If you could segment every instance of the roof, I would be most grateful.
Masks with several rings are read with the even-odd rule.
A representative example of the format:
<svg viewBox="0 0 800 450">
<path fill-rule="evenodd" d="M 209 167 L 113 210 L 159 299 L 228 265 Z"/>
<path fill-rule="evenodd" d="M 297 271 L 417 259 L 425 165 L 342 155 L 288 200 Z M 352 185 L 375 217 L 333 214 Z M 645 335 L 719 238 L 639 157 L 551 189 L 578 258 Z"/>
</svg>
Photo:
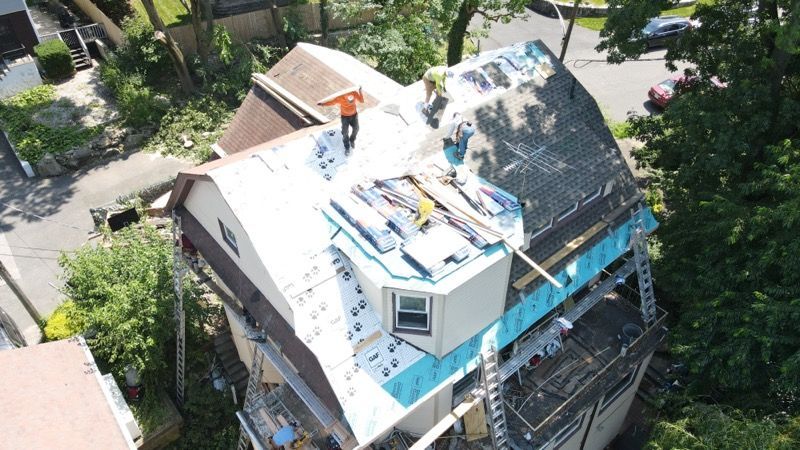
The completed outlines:
<svg viewBox="0 0 800 450">
<path fill-rule="evenodd" d="M 0 410 L 5 412 L 0 423 L 0 449 L 100 448 L 107 449 L 135 448 L 130 438 L 120 425 L 112 408 L 111 394 L 103 389 L 102 377 L 88 348 L 82 338 L 73 338 L 0 352 Z"/>
<path fill-rule="evenodd" d="M 441 359 L 418 350 L 385 331 L 354 276 L 352 265 L 373 279 L 383 276 L 410 288 L 425 282 L 427 287 L 461 283 L 471 272 L 460 267 L 485 267 L 512 250 L 500 243 L 490 245 L 457 263 L 448 257 L 442 273 L 424 273 L 393 250 L 383 251 L 333 204 L 359 186 L 374 187 L 373 181 L 434 177 L 452 167 L 473 172 L 467 178 L 524 205 L 522 209 L 503 211 L 492 225 L 518 248 L 523 247 L 523 236 L 612 180 L 616 186 L 611 196 L 600 198 L 569 218 L 552 236 L 569 240 L 608 214 L 637 191 L 631 174 L 605 125 L 596 103 L 539 40 L 489 52 L 452 67 L 456 77 L 448 82 L 448 92 L 453 98 L 442 115 L 446 119 L 461 111 L 478 129 L 463 163 L 453 157 L 454 147 L 443 143 L 448 126 L 432 131 L 421 112 L 423 89 L 421 81 L 407 87 L 362 114 L 358 148 L 345 159 L 337 123 L 302 130 L 179 175 L 169 207 L 185 198 L 188 180 L 200 178 L 214 182 L 239 221 L 294 312 L 296 333 L 317 357 L 358 441 L 366 444 L 395 423 L 441 385 L 458 379 L 477 366 L 479 352 L 489 346 L 504 347 L 627 250 L 630 220 L 617 220 L 564 264 L 551 272 L 565 287 L 533 283 L 528 290 L 514 291 L 520 302 L 509 304 L 503 317 Z M 433 190 L 452 190 L 441 197 L 456 203 L 459 195 L 452 187 L 441 185 Z M 538 246 L 528 251 L 530 255 L 545 247 L 552 254 L 558 247 Z M 313 298 L 326 299 L 326 310 L 320 309 Z M 648 230 L 656 226 L 652 216 L 647 216 Z"/>
<path fill-rule="evenodd" d="M 319 100 L 335 92 L 354 86 L 363 86 L 365 103 L 359 106 L 361 110 L 376 106 L 382 97 L 394 94 L 402 86 L 344 53 L 307 43 L 299 43 L 263 76 L 278 86 L 277 90 L 256 81 L 218 143 L 227 155 L 242 151 L 313 124 L 327 123 L 339 116 L 337 107 L 325 107 L 316 105 Z"/>
</svg>

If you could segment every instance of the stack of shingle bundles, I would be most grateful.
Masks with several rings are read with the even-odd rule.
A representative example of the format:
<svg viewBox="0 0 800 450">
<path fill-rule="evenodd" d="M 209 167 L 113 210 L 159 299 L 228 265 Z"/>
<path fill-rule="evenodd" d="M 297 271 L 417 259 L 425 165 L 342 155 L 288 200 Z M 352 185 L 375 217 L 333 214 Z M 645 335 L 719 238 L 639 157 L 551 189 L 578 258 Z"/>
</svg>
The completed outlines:
<svg viewBox="0 0 800 450">
<path fill-rule="evenodd" d="M 364 189 L 360 187 L 354 187 L 353 190 L 356 195 L 377 211 L 388 220 L 388 226 L 405 240 L 419 233 L 420 229 L 411 219 L 405 211 L 397 208 L 387 201 L 381 193 L 375 188 Z"/>
<path fill-rule="evenodd" d="M 359 233 L 373 245 L 382 253 L 386 252 L 394 248 L 396 243 L 394 238 L 386 226 L 386 220 L 371 208 L 352 195 L 346 194 L 332 197 L 330 201 L 331 206 L 338 212 L 352 225 L 357 229 Z"/>
</svg>

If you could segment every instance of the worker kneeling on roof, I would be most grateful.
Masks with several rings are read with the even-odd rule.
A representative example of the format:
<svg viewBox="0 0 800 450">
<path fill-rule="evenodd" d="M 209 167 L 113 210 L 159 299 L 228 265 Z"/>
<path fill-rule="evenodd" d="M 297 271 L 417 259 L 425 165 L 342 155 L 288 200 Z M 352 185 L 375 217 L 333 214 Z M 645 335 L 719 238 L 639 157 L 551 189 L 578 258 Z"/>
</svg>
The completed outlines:
<svg viewBox="0 0 800 450">
<path fill-rule="evenodd" d="M 425 88 L 425 102 L 423 107 L 424 111 L 429 112 L 432 107 L 431 103 L 429 102 L 435 89 L 437 97 L 442 97 L 446 91 L 446 79 L 453 76 L 453 71 L 448 70 L 446 66 L 435 66 L 428 69 L 424 74 L 422 78 Z"/>
<path fill-rule="evenodd" d="M 355 150 L 355 141 L 359 130 L 358 113 L 356 102 L 364 103 L 361 86 L 356 90 L 350 91 L 337 96 L 330 100 L 318 102 L 318 105 L 325 106 L 339 105 L 341 120 L 341 129 L 343 144 L 345 148 L 345 155 L 350 155 L 351 148 Z"/>
</svg>

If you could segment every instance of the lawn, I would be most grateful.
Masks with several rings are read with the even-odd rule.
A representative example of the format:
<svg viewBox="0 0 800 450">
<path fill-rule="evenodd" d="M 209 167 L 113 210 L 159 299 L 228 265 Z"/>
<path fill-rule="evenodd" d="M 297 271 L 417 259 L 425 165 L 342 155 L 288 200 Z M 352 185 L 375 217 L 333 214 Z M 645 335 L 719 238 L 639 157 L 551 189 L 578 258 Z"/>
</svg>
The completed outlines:
<svg viewBox="0 0 800 450">
<path fill-rule="evenodd" d="M 181 25 L 190 23 L 190 16 L 179 0 L 154 0 L 157 11 L 162 20 L 167 27 Z M 146 12 L 140 0 L 133 0 L 132 4 L 135 10 L 143 17 L 147 17 Z"/>
<path fill-rule="evenodd" d="M 586 18 L 577 18 L 575 23 L 581 26 L 596 31 L 602 30 L 606 21 L 606 17 L 590 17 Z M 690 17 L 695 11 L 695 5 L 694 5 L 670 9 L 661 11 L 661 15 L 674 15 L 684 17 Z M 712 3 L 714 0 L 699 0 L 699 3 Z M 591 3 L 596 4 L 595 1 L 601 1 L 599 0 L 591 0 Z"/>
</svg>

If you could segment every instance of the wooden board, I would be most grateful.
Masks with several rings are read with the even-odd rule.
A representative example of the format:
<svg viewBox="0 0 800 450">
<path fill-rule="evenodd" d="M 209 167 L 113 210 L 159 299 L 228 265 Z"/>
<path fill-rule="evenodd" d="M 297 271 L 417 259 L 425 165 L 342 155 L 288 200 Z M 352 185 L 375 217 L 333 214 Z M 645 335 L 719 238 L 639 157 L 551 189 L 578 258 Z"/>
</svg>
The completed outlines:
<svg viewBox="0 0 800 450">
<path fill-rule="evenodd" d="M 479 402 L 466 412 L 463 417 L 465 428 L 467 442 L 481 439 L 487 437 L 489 434 L 485 414 L 485 402 Z"/>
<path fill-rule="evenodd" d="M 328 102 L 340 96 L 353 92 L 358 91 L 360 87 L 352 86 L 345 89 L 339 90 L 329 95 L 318 101 L 319 103 L 323 103 Z"/>
</svg>

